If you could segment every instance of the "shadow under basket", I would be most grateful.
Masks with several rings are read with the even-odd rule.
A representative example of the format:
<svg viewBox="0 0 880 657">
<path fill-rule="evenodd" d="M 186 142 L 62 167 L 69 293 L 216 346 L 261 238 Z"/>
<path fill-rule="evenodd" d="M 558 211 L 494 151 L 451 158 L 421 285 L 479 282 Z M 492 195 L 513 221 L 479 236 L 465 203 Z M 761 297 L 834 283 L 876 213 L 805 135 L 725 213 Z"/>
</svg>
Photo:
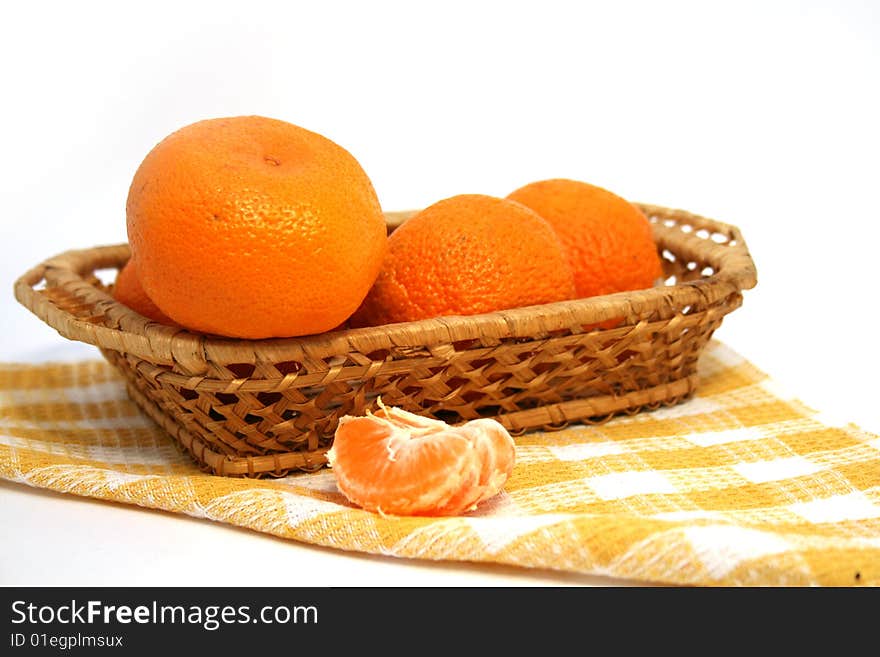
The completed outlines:
<svg viewBox="0 0 880 657">
<path fill-rule="evenodd" d="M 112 285 L 102 282 L 102 271 L 122 268 L 131 253 L 125 244 L 70 251 L 44 261 L 15 282 L 16 299 L 64 337 L 94 345 L 124 375 L 130 397 L 206 470 L 217 475 L 255 477 L 321 469 L 340 417 L 376 408 L 376 401 L 454 423 L 481 417 L 497 418 L 514 436 L 535 429 L 560 429 L 573 422 L 599 423 L 621 413 L 633 414 L 686 400 L 698 386 L 697 365 L 701 352 L 725 315 L 741 305 L 742 291 L 756 285 L 756 269 L 738 228 L 679 210 L 639 204 L 651 221 L 666 281 L 650 289 L 469 316 L 457 316 L 284 339 L 246 340 L 208 336 L 152 322 L 111 298 Z M 390 232 L 413 213 L 385 213 Z"/>
</svg>

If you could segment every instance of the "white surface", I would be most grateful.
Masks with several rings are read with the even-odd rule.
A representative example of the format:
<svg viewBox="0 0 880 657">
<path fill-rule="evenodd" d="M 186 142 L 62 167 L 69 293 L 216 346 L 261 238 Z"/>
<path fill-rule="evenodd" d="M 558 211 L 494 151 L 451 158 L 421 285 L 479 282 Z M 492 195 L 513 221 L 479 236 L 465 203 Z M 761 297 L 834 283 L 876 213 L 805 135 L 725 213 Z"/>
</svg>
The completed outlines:
<svg viewBox="0 0 880 657">
<path fill-rule="evenodd" d="M 216 3 L 152 2 L 149 11 L 124 3 L 19 3 L 7 9 L 0 30 L 4 104 L 0 108 L 3 143 L 0 284 L 3 334 L 0 361 L 96 357 L 95 349 L 65 341 L 18 305 L 11 295 L 12 280 L 42 259 L 67 249 L 125 241 L 124 205 L 129 181 L 145 152 L 170 131 L 204 117 L 253 113 L 285 119 L 324 134 L 349 149 L 364 164 L 386 209 L 416 208 L 460 192 L 502 195 L 531 180 L 561 176 L 592 181 L 635 200 L 682 208 L 740 226 L 759 270 L 759 284 L 715 334 L 814 407 L 879 432 L 877 327 L 878 241 L 876 193 L 880 174 L 880 16 L 877 3 L 867 1 L 700 3 L 566 3 L 547 0 L 540 3 Z M 613 580 L 459 564 L 433 564 L 354 555 L 291 543 L 203 521 L 68 497 L 3 482 L 0 486 L 0 584 L 196 584 L 269 582 L 296 585 L 621 584 Z M 227 555 L 243 553 L 272 569 L 232 570 Z"/>
<path fill-rule="evenodd" d="M 147 586 L 462 586 L 576 586 L 645 585 L 600 577 L 570 575 L 547 570 L 529 570 L 499 565 L 416 561 L 340 551 L 286 540 L 228 525 L 129 506 L 64 495 L 0 480 L 1 518 L 5 533 L 0 564 L 0 585 Z"/>
</svg>

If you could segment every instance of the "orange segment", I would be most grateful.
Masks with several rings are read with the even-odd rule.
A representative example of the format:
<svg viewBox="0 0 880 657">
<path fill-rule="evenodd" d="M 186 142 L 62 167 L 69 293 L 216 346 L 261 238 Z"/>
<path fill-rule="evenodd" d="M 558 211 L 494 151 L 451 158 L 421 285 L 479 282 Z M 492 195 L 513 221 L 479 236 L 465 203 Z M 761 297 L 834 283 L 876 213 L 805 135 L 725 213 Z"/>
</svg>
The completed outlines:
<svg viewBox="0 0 880 657">
<path fill-rule="evenodd" d="M 481 474 L 479 483 L 482 490 L 480 500 L 484 500 L 497 494 L 503 486 L 513 468 L 515 457 L 514 443 L 506 429 L 496 421 L 488 419 L 478 419 L 464 425 L 463 429 L 469 429 L 472 435 L 472 441 L 479 453 L 482 464 Z"/>
<path fill-rule="evenodd" d="M 458 515 L 474 508 L 481 502 L 498 493 L 509 476 L 514 464 L 513 442 L 506 430 L 494 420 L 476 420 L 455 428 L 439 420 L 422 417 L 396 408 L 383 408 L 377 413 L 358 417 L 348 416 L 341 418 L 328 459 L 336 476 L 338 488 L 352 502 L 370 511 L 399 515 Z"/>
</svg>

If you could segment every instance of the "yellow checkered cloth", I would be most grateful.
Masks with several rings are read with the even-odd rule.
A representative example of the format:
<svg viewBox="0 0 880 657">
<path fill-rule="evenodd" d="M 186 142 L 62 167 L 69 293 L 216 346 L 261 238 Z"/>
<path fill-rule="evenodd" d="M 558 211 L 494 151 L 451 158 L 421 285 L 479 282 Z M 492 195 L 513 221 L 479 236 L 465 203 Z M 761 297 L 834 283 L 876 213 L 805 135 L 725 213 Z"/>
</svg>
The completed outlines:
<svg viewBox="0 0 880 657">
<path fill-rule="evenodd" d="M 451 518 L 385 517 L 351 506 L 337 490 L 331 469 L 274 480 L 232 479 L 203 474 L 127 397 L 121 378 L 102 360 L 65 364 L 0 364 L 0 477 L 26 485 L 217 520 L 290 539 L 342 549 L 420 559 L 489 562 L 611 576 L 666 585 L 733 586 L 847 586 L 880 584 L 880 438 L 850 424 L 837 425 L 779 391 L 772 380 L 728 347 L 714 340 L 700 359 L 701 383 L 696 398 L 675 407 L 618 418 L 598 427 L 576 426 L 557 432 L 533 432 L 517 438 L 517 463 L 502 493 L 470 514 Z"/>
</svg>

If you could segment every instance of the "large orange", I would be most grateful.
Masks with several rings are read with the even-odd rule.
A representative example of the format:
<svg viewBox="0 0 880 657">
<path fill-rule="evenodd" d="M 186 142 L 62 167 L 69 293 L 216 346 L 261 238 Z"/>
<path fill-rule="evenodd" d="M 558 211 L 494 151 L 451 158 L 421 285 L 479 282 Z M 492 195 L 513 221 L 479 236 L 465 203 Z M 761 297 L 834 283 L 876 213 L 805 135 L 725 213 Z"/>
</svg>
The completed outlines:
<svg viewBox="0 0 880 657">
<path fill-rule="evenodd" d="M 477 194 L 464 194 L 442 200 L 417 213 L 390 235 L 388 253 L 377 280 L 352 320 L 353 325 L 358 326 L 410 321 L 447 315 L 468 315 L 571 299 L 574 292 L 574 282 L 560 242 L 550 225 L 530 209 L 508 200 Z"/>
<path fill-rule="evenodd" d="M 585 182 L 566 179 L 551 179 L 531 183 L 514 191 L 508 198 L 528 206 L 549 222 L 560 237 L 573 270 L 578 296 L 585 297 L 648 288 L 662 275 L 662 268 L 648 219 L 635 205 L 608 190 Z"/>
<path fill-rule="evenodd" d="M 195 331 L 242 338 L 288 337 L 323 332 L 342 324 L 360 304 L 379 271 L 386 248 L 386 229 L 378 198 L 365 171 L 348 151 L 323 136 L 283 121 L 255 115 L 204 120 L 187 126 L 166 137 L 149 152 L 134 175 L 127 201 L 128 237 L 144 290 L 162 311 L 179 324 Z"/>
</svg>

